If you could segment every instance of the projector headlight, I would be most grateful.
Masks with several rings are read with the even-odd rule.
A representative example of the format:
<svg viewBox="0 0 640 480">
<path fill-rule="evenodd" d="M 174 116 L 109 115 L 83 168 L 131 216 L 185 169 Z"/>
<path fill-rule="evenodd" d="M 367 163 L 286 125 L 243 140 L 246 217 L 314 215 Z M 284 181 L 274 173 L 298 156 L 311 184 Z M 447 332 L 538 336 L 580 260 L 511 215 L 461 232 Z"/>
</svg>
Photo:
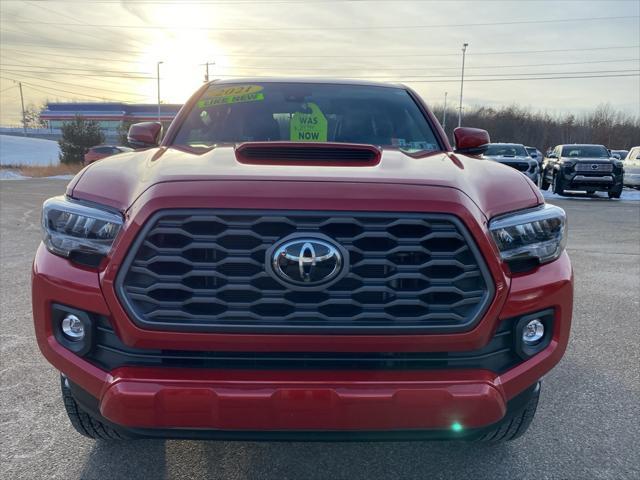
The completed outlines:
<svg viewBox="0 0 640 480">
<path fill-rule="evenodd" d="M 43 205 L 42 221 L 43 235 L 43 242 L 50 252 L 92 266 L 97 266 L 102 258 L 108 253 L 123 223 L 123 218 L 119 213 L 98 207 L 88 205 L 71 200 L 63 196 L 59 196 L 46 200 Z"/>
<path fill-rule="evenodd" d="M 495 218 L 489 223 L 489 228 L 503 260 L 512 266 L 517 265 L 529 267 L 549 262 L 558 258 L 564 250 L 567 238 L 566 221 L 566 214 L 562 208 L 546 204 L 541 207 Z"/>
</svg>

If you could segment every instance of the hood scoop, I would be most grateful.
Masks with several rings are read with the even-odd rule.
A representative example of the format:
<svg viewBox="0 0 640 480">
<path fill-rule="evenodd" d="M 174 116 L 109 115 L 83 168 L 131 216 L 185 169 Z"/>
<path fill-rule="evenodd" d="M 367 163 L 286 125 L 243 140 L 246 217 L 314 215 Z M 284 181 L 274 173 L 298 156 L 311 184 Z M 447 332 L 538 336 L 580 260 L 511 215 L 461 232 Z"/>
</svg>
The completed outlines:
<svg viewBox="0 0 640 480">
<path fill-rule="evenodd" d="M 381 150 L 373 145 L 338 143 L 270 142 L 248 142 L 236 146 L 235 153 L 237 161 L 244 164 L 267 165 L 352 166 L 374 166 L 380 163 Z"/>
</svg>

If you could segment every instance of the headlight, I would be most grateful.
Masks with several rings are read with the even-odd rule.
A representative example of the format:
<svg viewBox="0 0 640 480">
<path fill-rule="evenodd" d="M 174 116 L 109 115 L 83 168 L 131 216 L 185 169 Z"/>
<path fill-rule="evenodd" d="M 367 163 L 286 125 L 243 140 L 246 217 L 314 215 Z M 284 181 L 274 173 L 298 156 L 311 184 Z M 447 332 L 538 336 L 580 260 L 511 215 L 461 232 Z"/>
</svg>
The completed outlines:
<svg viewBox="0 0 640 480">
<path fill-rule="evenodd" d="M 42 221 L 43 233 L 43 241 L 49 251 L 55 254 L 75 260 L 81 263 L 97 266 L 102 258 L 107 254 L 123 223 L 122 217 L 119 213 L 69 200 L 64 195 L 46 200 L 43 205 Z"/>
<path fill-rule="evenodd" d="M 566 214 L 562 208 L 546 204 L 541 207 L 495 218 L 489 223 L 489 228 L 503 260 L 518 270 L 530 268 L 535 265 L 549 262 L 557 259 L 565 248 L 567 235 L 566 226 Z"/>
</svg>

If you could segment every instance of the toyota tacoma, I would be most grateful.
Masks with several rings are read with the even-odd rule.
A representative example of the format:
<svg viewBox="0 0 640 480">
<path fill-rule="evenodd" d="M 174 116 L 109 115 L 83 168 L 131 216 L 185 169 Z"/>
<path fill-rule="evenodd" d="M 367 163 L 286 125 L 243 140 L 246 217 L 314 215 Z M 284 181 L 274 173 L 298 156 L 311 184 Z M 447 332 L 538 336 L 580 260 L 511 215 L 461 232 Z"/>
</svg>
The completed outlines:
<svg viewBox="0 0 640 480">
<path fill-rule="evenodd" d="M 164 438 L 281 440 L 457 439 L 499 441 L 515 439 L 527 429 L 537 408 L 541 378 L 560 361 L 568 342 L 572 312 L 573 276 L 565 246 L 567 233 L 564 210 L 545 203 L 535 185 L 520 172 L 480 157 L 490 140 L 485 130 L 457 128 L 453 150 L 435 117 L 413 90 L 403 86 L 361 82 L 257 79 L 206 83 L 184 106 L 164 135 L 158 122 L 132 125 L 128 140 L 138 151 L 116 155 L 87 166 L 69 183 L 65 195 L 46 200 L 42 216 L 43 239 L 33 264 L 32 293 L 35 329 L 40 350 L 60 374 L 63 403 L 72 425 L 83 435 L 97 439 Z"/>
<path fill-rule="evenodd" d="M 588 194 L 592 194 L 598 191 L 606 191 L 609 198 L 620 198 L 623 190 L 624 176 L 624 165 L 622 161 L 612 157 L 607 148 L 601 145 L 559 145 L 552 150 L 544 162 L 543 169 L 540 179 L 540 188 L 545 191 L 551 186 L 554 194 L 565 195 L 567 190 L 575 190 L 584 191 Z"/>
</svg>

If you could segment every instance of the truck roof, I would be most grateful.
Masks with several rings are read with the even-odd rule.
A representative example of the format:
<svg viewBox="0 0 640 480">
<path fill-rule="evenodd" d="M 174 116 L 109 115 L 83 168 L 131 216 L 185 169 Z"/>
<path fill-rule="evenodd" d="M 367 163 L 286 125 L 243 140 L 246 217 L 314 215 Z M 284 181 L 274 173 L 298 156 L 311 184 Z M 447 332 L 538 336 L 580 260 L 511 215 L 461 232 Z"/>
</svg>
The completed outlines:
<svg viewBox="0 0 640 480">
<path fill-rule="evenodd" d="M 358 79 L 347 79 L 319 77 L 241 77 L 237 78 L 218 79 L 209 82 L 210 85 L 248 83 L 289 83 L 312 84 L 360 85 L 365 86 L 373 86 L 393 88 L 407 88 L 402 84 L 398 83 L 380 82 Z"/>
</svg>

